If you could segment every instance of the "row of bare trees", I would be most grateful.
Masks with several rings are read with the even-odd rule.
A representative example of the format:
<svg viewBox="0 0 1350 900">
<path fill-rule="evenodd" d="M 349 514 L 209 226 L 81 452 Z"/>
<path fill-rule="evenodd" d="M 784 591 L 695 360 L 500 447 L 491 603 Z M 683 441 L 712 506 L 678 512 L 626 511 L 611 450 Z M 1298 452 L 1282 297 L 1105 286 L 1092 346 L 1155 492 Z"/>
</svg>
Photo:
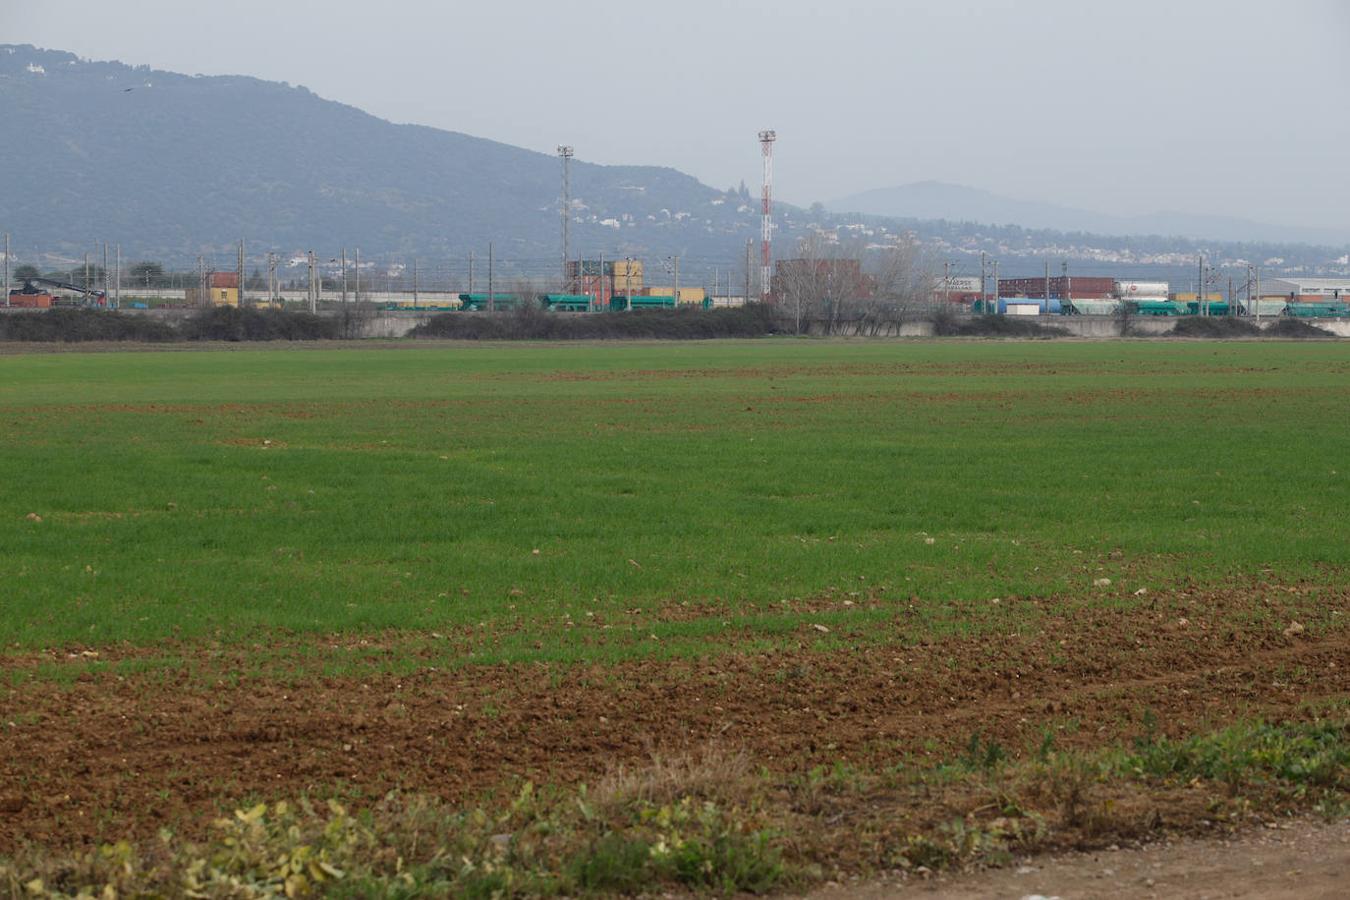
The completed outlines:
<svg viewBox="0 0 1350 900">
<path fill-rule="evenodd" d="M 778 260 L 772 290 L 780 308 L 793 324 L 795 332 L 874 336 L 898 333 L 902 325 L 930 313 L 939 278 L 918 242 L 910 237 L 884 246 L 869 245 L 863 240 L 840 240 L 814 233 L 800 240 L 795 258 Z"/>
</svg>

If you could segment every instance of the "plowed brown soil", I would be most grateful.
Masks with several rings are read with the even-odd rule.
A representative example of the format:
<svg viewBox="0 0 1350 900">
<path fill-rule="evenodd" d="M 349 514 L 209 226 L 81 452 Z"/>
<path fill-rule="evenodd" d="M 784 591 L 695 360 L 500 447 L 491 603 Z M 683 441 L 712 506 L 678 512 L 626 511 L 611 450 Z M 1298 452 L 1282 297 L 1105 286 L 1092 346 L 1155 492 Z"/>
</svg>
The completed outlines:
<svg viewBox="0 0 1350 900">
<path fill-rule="evenodd" d="M 817 652 L 808 645 L 769 654 L 723 650 L 704 660 L 648 661 L 601 666 L 478 666 L 363 679 L 233 680 L 230 671 L 244 668 L 247 650 L 227 651 L 194 672 L 80 676 L 73 684 L 24 679 L 0 696 L 0 853 L 28 840 L 55 847 L 151 833 L 164 824 L 195 833 L 222 805 L 246 799 L 339 791 L 375 796 L 395 787 L 466 800 L 520 776 L 553 783 L 591 779 L 617 763 L 640 761 L 654 750 L 673 751 L 717 743 L 745 749 L 756 762 L 783 772 L 842 760 L 883 767 L 911 757 L 950 758 L 977 732 L 1017 752 L 1040 745 L 1049 730 L 1059 747 L 1104 745 L 1139 734 L 1143 711 L 1153 710 L 1162 731 L 1174 736 L 1248 717 L 1297 718 L 1350 692 L 1350 635 L 1338 626 L 1287 634 L 1268 620 L 1246 615 L 1257 598 L 1215 599 L 1203 621 L 1187 621 L 1152 608 L 1096 609 L 1041 622 L 1035 629 L 902 645 L 895 642 Z M 1344 622 L 1345 594 L 1329 598 L 1331 622 Z"/>
</svg>

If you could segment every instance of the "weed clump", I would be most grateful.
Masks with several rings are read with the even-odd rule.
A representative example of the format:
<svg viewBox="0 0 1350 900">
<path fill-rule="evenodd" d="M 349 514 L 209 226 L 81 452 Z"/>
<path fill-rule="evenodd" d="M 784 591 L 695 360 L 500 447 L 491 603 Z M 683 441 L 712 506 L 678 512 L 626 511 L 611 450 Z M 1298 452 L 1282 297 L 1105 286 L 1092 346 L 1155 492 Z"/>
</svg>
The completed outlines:
<svg viewBox="0 0 1350 900">
<path fill-rule="evenodd" d="M 341 322 L 302 311 L 227 307 L 218 307 L 197 314 L 186 321 L 181 328 L 181 339 L 192 341 L 271 341 L 276 340 L 303 341 L 340 338 Z"/>
<path fill-rule="evenodd" d="M 1262 332 L 1258 326 L 1246 319 L 1227 316 L 1211 316 L 1207 317 L 1188 317 L 1179 319 L 1168 334 L 1172 336 L 1182 337 L 1219 339 L 1261 336 Z"/>
<path fill-rule="evenodd" d="M 1280 318 L 1271 326 L 1263 331 L 1263 336 L 1290 339 L 1324 339 L 1337 337 L 1334 333 L 1301 320 L 1289 318 Z"/>
<path fill-rule="evenodd" d="M 34 342 L 132 341 L 159 342 L 175 340 L 177 333 L 172 326 L 156 318 L 107 310 L 76 308 L 56 308 L 42 311 L 13 313 L 0 316 L 0 340 Z"/>
<path fill-rule="evenodd" d="M 0 883 L 20 887 L 26 896 L 225 896 L 245 898 L 339 894 L 345 896 L 539 896 L 640 893 L 659 885 L 724 893 L 764 893 L 781 884 L 787 872 L 776 834 L 760 826 L 754 812 L 738 805 L 684 794 L 663 802 L 643 798 L 671 795 L 671 774 L 688 773 L 699 779 L 697 767 L 674 767 L 644 783 L 641 777 L 622 778 L 595 796 L 585 790 L 540 794 L 527 782 L 504 808 L 458 811 L 430 798 L 393 794 L 357 815 L 335 801 L 261 803 L 214 822 L 209 840 L 198 843 L 163 835 L 159 843 L 139 850 L 124 840 L 59 862 L 43 857 L 18 866 L 0 859 Z"/>
<path fill-rule="evenodd" d="M 1046 325 L 1027 317 L 996 315 L 987 315 L 964 318 L 956 315 L 947 309 L 934 316 L 934 336 L 1052 338 L 1069 334 L 1068 330 L 1060 326 Z"/>
<path fill-rule="evenodd" d="M 722 309 L 664 309 L 592 314 L 549 313 L 533 306 L 525 306 L 510 312 L 487 314 L 454 312 L 436 316 L 411 331 L 412 337 L 469 340 L 565 340 L 660 339 L 677 340 L 762 337 L 780 331 L 773 310 L 761 304 L 751 304 L 743 307 Z"/>
</svg>

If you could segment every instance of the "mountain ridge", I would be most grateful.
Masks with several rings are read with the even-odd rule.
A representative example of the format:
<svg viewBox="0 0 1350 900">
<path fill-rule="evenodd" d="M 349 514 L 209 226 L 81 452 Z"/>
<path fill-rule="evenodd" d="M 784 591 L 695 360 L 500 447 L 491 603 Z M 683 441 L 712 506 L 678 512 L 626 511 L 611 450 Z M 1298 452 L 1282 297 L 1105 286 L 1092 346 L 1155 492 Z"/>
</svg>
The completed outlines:
<svg viewBox="0 0 1350 900">
<path fill-rule="evenodd" d="M 365 245 L 373 252 L 461 253 L 500 240 L 504 252 L 522 257 L 560 251 L 560 164 L 558 158 L 493 140 L 421 125 L 392 123 L 300 87 L 243 76 L 193 76 L 112 62 L 89 62 L 64 52 L 8 44 L 0 49 L 0 109 L 11 127 L 45 149 L 43 153 L 20 153 L 0 174 L 0 195 L 7 221 L 19 223 L 31 244 L 77 248 L 114 234 L 138 234 L 137 251 L 182 256 L 225 249 L 223 243 L 239 236 L 285 247 Z M 650 252 L 656 247 L 707 252 L 720 234 L 750 234 L 756 218 L 730 196 L 669 167 L 610 166 L 572 161 L 574 247 L 581 253 L 594 246 L 616 252 Z"/>
<path fill-rule="evenodd" d="M 1342 230 L 1309 226 L 1286 226 L 1229 216 L 1200 214 L 1165 210 L 1142 215 L 1123 216 L 1038 201 L 1014 198 L 981 188 L 933 180 L 924 180 L 901 185 L 858 192 L 824 205 L 838 214 L 854 213 L 914 219 L 942 218 L 992 225 L 1011 225 L 1123 237 L 1142 235 L 1172 236 L 1196 240 L 1245 241 L 1339 245 L 1350 243 L 1350 228 Z"/>
<path fill-rule="evenodd" d="M 17 257 L 75 261 L 100 241 L 120 242 L 124 255 L 192 269 L 199 254 L 215 265 L 229 265 L 241 237 L 251 253 L 277 252 L 286 259 L 315 248 L 325 257 L 360 247 L 364 259 L 439 260 L 442 271 L 493 245 L 507 275 L 554 275 L 561 269 L 560 162 L 556 156 L 427 125 L 390 122 L 302 87 L 243 75 L 187 75 L 122 63 L 82 60 L 69 52 L 0 44 L 0 116 L 25 152 L 13 153 L 0 168 L 0 226 L 14 234 Z M 1235 265 L 1272 259 L 1303 273 L 1350 267 L 1350 245 L 1287 247 L 1245 239 L 1219 245 L 1154 237 L 1115 238 L 1037 229 L 1034 225 L 984 226 L 962 221 L 960 205 L 944 200 L 927 221 L 776 205 L 774 256 L 791 256 L 801 236 L 822 232 L 849 244 L 881 247 L 915 235 L 934 258 L 963 263 L 986 253 L 1005 258 L 1005 272 L 1067 258 L 1113 267 L 1174 267 L 1198 252 L 1227 254 Z M 746 244 L 760 237 L 759 204 L 743 186 L 719 191 L 671 167 L 606 165 L 572 160 L 571 255 L 683 259 L 692 277 L 744 273 Z"/>
</svg>

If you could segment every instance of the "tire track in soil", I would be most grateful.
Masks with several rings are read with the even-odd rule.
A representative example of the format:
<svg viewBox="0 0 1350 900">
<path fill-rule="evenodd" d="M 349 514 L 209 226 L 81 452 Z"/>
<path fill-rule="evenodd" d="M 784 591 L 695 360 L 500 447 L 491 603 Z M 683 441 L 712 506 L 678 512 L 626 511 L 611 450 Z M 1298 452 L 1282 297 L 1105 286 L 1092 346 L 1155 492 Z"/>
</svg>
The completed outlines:
<svg viewBox="0 0 1350 900">
<path fill-rule="evenodd" d="M 1277 632 L 1239 632 L 1166 626 L 1146 610 L 1087 612 L 1071 621 L 1052 620 L 1042 632 L 816 651 L 807 644 L 783 652 L 561 668 L 538 665 L 483 667 L 361 679 L 312 679 L 295 685 L 262 681 L 212 686 L 185 672 L 173 679 L 84 675 L 74 686 L 28 681 L 0 701 L 0 719 L 25 723 L 0 730 L 0 853 L 26 840 L 59 847 L 128 836 L 147 836 L 166 823 L 195 834 L 226 804 L 248 798 L 331 792 L 337 784 L 374 798 L 395 787 L 466 801 L 519 777 L 564 783 L 593 778 L 617 763 L 640 762 L 654 751 L 673 752 L 719 742 L 743 749 L 772 770 L 791 771 L 842 760 L 880 768 L 910 755 L 935 761 L 959 753 L 974 731 L 1015 751 L 1038 746 L 1047 727 L 1060 747 L 1092 747 L 1136 736 L 1143 710 L 1153 710 L 1162 733 L 1179 735 L 1245 717 L 1306 717 L 1308 704 L 1350 695 L 1350 636 L 1343 631 L 1290 638 Z M 1149 627 L 1145 645 L 1120 639 Z"/>
</svg>

